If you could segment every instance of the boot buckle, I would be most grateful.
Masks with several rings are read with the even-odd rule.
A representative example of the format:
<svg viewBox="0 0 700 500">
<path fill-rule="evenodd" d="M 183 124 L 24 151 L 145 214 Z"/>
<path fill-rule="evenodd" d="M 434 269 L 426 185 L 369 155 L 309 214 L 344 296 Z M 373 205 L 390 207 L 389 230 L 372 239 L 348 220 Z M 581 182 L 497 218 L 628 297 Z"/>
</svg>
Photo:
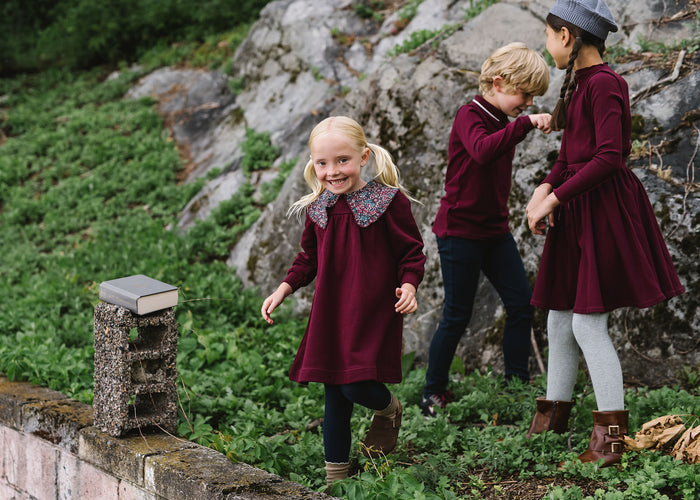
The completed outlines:
<svg viewBox="0 0 700 500">
<path fill-rule="evenodd" d="M 608 428 L 608 434 L 611 436 L 619 436 L 620 434 L 620 426 L 618 425 L 609 425 Z"/>
<path fill-rule="evenodd" d="M 624 446 L 622 442 L 613 442 L 611 443 L 610 444 L 612 453 L 623 453 L 624 451 Z"/>
</svg>

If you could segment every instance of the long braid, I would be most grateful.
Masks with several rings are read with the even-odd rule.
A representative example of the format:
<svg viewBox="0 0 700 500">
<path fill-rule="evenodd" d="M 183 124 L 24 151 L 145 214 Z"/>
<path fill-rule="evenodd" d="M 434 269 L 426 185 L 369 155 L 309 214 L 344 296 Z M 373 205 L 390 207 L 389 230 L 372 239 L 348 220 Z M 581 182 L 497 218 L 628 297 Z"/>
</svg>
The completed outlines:
<svg viewBox="0 0 700 500">
<path fill-rule="evenodd" d="M 582 38 L 576 36 L 570 55 L 566 70 L 565 76 L 560 93 L 560 97 L 552 114 L 552 129 L 556 131 L 563 130 L 567 124 L 567 120 L 568 106 L 572 96 L 576 84 L 573 75 L 573 67 L 579 51 L 583 44 Z"/>
</svg>

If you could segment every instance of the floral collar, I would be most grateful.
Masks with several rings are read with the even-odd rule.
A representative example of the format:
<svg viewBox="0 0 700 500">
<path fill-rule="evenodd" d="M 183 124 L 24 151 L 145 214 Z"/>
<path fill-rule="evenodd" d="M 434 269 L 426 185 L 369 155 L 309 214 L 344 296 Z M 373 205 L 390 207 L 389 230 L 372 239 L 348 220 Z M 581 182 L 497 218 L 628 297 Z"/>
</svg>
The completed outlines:
<svg viewBox="0 0 700 500">
<path fill-rule="evenodd" d="M 337 195 L 326 190 L 308 207 L 307 213 L 314 223 L 325 229 L 328 221 L 327 209 L 334 206 L 340 197 L 344 196 L 353 214 L 356 223 L 363 228 L 368 226 L 380 218 L 388 207 L 398 190 L 370 180 L 363 188 L 346 195 Z"/>
</svg>

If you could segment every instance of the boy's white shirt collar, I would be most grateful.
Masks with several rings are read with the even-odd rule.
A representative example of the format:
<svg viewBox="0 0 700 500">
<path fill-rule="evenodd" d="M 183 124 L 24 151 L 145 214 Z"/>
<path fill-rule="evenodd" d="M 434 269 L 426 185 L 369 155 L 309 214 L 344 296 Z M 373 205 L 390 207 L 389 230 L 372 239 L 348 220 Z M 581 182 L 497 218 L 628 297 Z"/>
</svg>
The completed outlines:
<svg viewBox="0 0 700 500">
<path fill-rule="evenodd" d="M 472 102 L 479 106 L 479 107 L 496 121 L 501 124 L 501 120 L 500 120 L 488 110 L 487 110 L 485 106 L 484 106 L 475 99 L 474 98 Z"/>
</svg>

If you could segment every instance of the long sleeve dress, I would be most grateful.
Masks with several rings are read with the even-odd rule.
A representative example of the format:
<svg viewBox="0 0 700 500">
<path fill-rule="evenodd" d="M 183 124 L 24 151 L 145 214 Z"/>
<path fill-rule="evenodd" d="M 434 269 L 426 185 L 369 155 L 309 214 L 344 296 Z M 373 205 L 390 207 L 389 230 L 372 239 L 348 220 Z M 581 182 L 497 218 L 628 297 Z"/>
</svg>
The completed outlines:
<svg viewBox="0 0 700 500">
<path fill-rule="evenodd" d="M 626 306 L 645 308 L 684 292 L 674 267 L 646 192 L 638 178 L 625 164 L 631 148 L 631 118 L 627 83 L 605 64 L 601 64 L 576 71 L 576 88 L 569 103 L 567 127 L 563 133 L 560 155 L 551 172 L 543 181 L 552 185 L 554 193 L 561 204 L 555 211 L 554 227 L 549 227 L 531 304 L 547 309 L 568 310 L 583 314 L 609 311 Z"/>
<path fill-rule="evenodd" d="M 409 199 L 400 191 L 372 181 L 362 188 L 347 195 L 336 195 L 326 191 L 308 208 L 301 243 L 302 250 L 297 256 L 284 281 L 294 290 L 306 285 L 316 278 L 316 286 L 308 325 L 290 372 L 290 379 L 299 382 L 319 382 L 331 384 L 344 384 L 367 380 L 396 383 L 401 381 L 402 315 L 395 311 L 395 289 L 405 282 L 418 287 L 423 277 L 425 259 L 421 235 L 412 214 Z"/>
</svg>

